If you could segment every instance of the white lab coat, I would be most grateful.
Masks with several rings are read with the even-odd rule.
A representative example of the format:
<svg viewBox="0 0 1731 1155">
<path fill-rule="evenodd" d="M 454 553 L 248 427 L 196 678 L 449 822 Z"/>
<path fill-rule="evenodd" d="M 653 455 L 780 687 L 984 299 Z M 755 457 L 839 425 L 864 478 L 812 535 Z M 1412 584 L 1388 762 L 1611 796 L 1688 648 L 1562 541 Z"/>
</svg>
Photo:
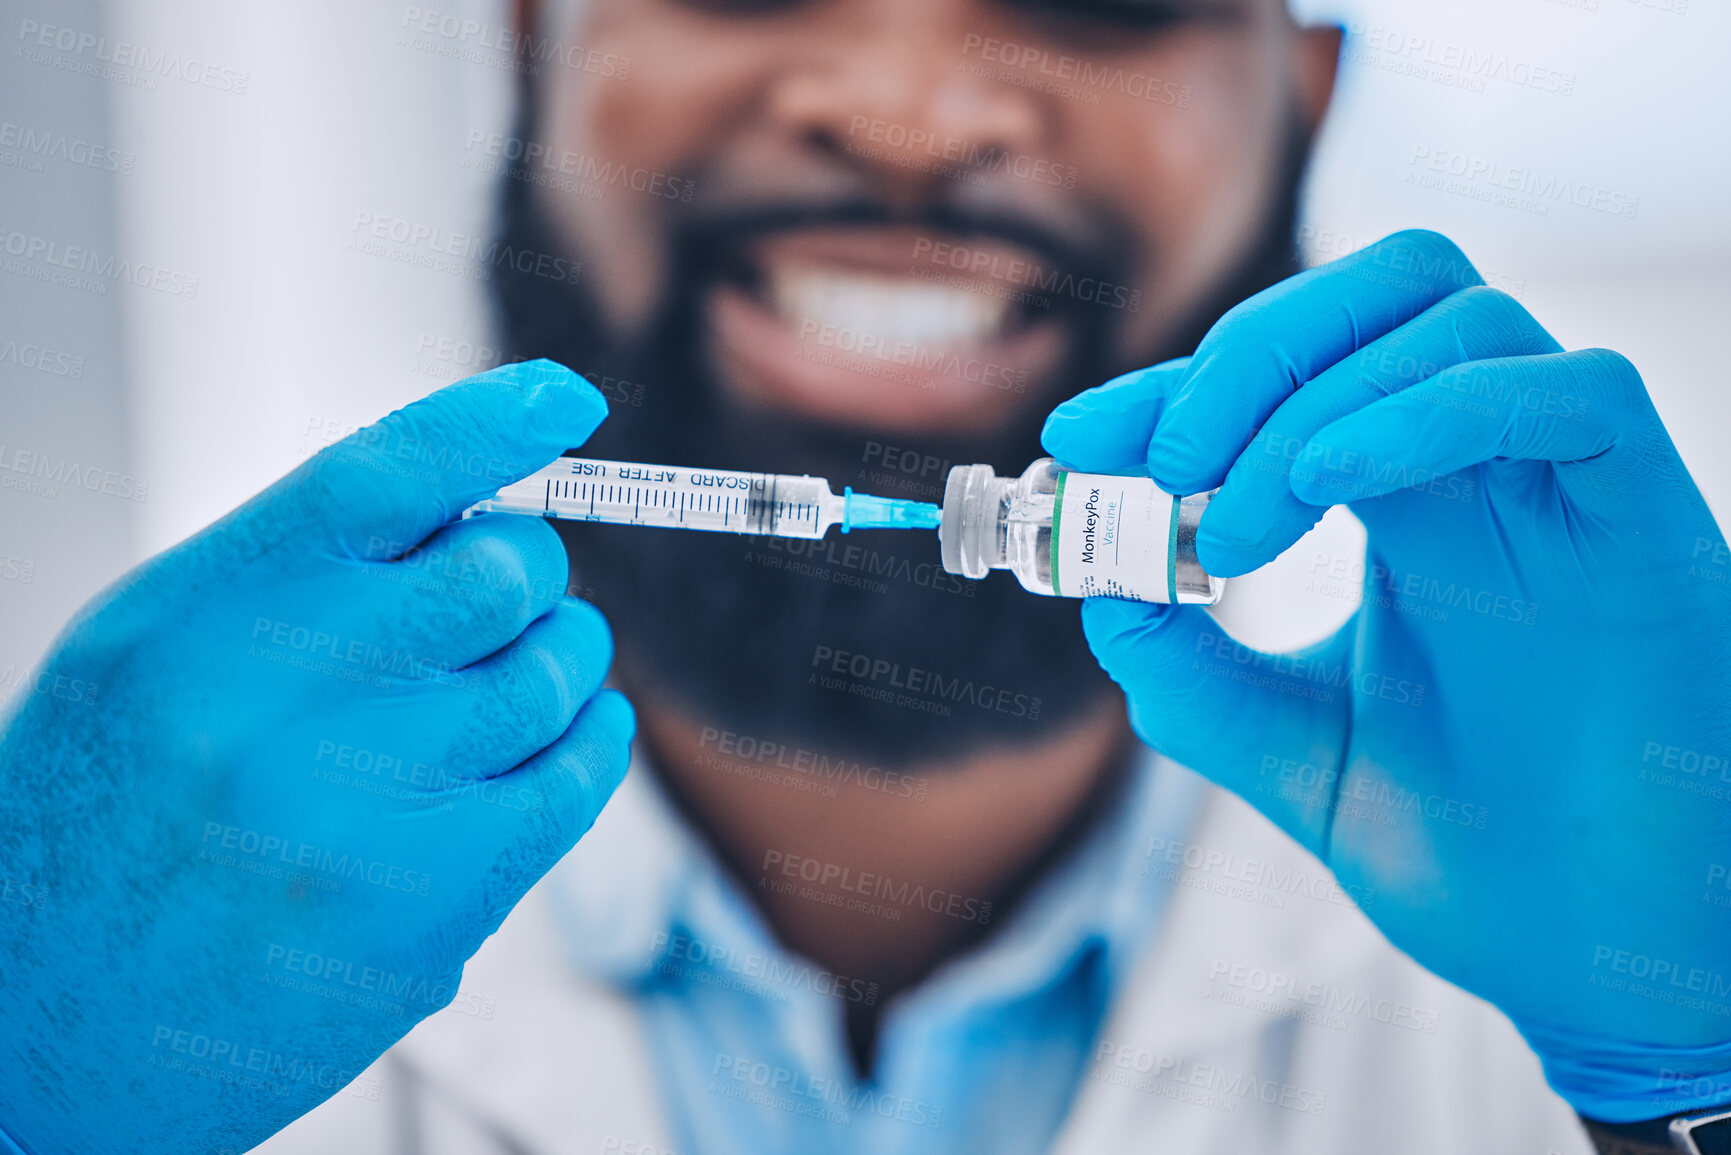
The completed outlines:
<svg viewBox="0 0 1731 1155">
<path fill-rule="evenodd" d="M 1389 945 L 1359 910 L 1342 902 L 1224 878 L 1250 860 L 1315 877 L 1319 864 L 1239 799 L 1211 787 L 1190 843 L 1234 856 L 1235 866 L 1180 869 L 1172 903 L 1136 974 L 1107 1016 L 1092 1065 L 1054 1147 L 1055 1155 L 1126 1155 L 1131 1152 L 1314 1155 L 1586 1155 L 1592 1151 L 1568 1107 L 1545 1086 L 1536 1060 L 1499 1012 L 1425 972 Z M 356 1083 L 258 1149 L 267 1155 L 342 1152 L 358 1155 L 661 1155 L 675 1150 L 658 1107 L 656 1068 L 631 1000 L 568 965 L 555 919 L 561 887 L 551 879 L 533 890 L 467 966 L 458 1003 L 423 1022 Z M 595 829 L 557 870 L 578 872 L 589 893 L 631 867 L 633 811 L 643 805 L 644 788 L 629 780 Z"/>
</svg>

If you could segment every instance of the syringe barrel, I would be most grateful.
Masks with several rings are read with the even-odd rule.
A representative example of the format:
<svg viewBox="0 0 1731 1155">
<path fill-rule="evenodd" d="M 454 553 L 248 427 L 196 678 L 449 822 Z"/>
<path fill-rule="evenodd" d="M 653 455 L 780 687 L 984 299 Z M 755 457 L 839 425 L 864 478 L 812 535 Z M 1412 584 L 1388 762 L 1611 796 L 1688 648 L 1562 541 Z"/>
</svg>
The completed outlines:
<svg viewBox="0 0 1731 1155">
<path fill-rule="evenodd" d="M 563 457 L 529 477 L 501 488 L 495 498 L 477 504 L 469 512 L 515 512 L 572 520 L 796 537 L 821 538 L 828 526 L 821 498 L 829 495 L 828 482 L 819 478 Z"/>
</svg>

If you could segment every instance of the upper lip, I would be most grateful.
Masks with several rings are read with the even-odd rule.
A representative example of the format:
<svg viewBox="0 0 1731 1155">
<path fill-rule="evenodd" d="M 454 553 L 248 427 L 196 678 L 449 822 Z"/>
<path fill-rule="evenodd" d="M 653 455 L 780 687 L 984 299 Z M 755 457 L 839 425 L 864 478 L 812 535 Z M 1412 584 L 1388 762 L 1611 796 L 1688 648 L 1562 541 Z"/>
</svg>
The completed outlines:
<svg viewBox="0 0 1731 1155">
<path fill-rule="evenodd" d="M 1103 281 L 1121 281 L 1115 271 L 1123 255 L 1112 250 L 1106 238 L 1080 235 L 1082 227 L 1065 228 L 1018 211 L 1002 212 L 938 204 L 910 212 L 898 212 L 872 199 L 821 204 L 791 203 L 709 209 L 699 205 L 683 226 L 680 246 L 690 261 L 685 267 L 704 270 L 760 294 L 763 247 L 787 243 L 798 247 L 804 238 L 822 231 L 826 240 L 812 251 L 813 263 L 905 277 L 912 262 L 906 240 L 921 236 L 959 243 L 1020 250 L 1043 266 Z M 1067 301 L 1053 300 L 1053 311 L 1065 308 Z"/>
</svg>

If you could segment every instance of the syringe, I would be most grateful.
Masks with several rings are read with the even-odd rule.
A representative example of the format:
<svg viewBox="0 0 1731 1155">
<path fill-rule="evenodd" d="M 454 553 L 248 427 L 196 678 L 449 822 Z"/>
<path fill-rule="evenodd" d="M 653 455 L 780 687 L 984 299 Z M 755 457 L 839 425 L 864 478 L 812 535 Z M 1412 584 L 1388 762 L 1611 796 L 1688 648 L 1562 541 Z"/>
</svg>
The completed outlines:
<svg viewBox="0 0 1731 1155">
<path fill-rule="evenodd" d="M 562 457 L 537 473 L 502 488 L 494 498 L 477 504 L 464 513 L 507 512 L 573 520 L 816 539 L 839 523 L 844 533 L 863 528 L 937 529 L 942 515 L 936 504 L 853 493 L 850 486 L 838 497 L 824 478 Z"/>
</svg>

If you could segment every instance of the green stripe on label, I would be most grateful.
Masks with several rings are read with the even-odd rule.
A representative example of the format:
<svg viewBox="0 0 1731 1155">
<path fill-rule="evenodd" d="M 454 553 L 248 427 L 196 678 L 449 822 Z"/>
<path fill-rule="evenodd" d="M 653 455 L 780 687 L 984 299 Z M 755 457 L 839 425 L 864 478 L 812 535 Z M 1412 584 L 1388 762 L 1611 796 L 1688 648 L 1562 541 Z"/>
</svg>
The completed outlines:
<svg viewBox="0 0 1731 1155">
<path fill-rule="evenodd" d="M 1054 498 L 1053 518 L 1049 543 L 1049 552 L 1051 576 L 1054 593 L 1058 596 L 1065 596 L 1059 581 L 1059 534 L 1067 472 L 1059 472 Z"/>
<path fill-rule="evenodd" d="M 1172 500 L 1167 553 L 1167 602 L 1176 605 L 1178 600 L 1176 586 L 1177 540 L 1179 523 L 1180 499 L 1173 495 Z"/>
</svg>

